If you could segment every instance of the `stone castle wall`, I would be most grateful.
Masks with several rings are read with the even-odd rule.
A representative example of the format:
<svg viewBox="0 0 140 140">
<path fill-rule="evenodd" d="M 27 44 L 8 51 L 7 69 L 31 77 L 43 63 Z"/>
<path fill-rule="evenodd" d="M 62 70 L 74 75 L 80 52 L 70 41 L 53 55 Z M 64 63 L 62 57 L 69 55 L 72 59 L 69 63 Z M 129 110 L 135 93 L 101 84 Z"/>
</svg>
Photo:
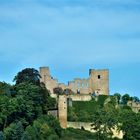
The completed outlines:
<svg viewBox="0 0 140 140">
<path fill-rule="evenodd" d="M 67 85 L 59 83 L 58 80 L 53 78 L 50 73 L 49 67 L 40 67 L 41 82 L 43 82 L 46 86 L 47 89 L 50 90 L 51 93 L 54 98 L 55 95 L 53 93 L 53 89 L 57 87 L 61 87 L 63 90 L 68 88 L 72 90 L 74 93 L 78 93 L 85 94 L 94 93 L 100 95 L 109 95 L 109 71 L 107 70 L 97 70 L 91 69 L 89 72 L 89 77 L 86 79 L 75 78 L 73 81 L 69 81 Z"/>
<path fill-rule="evenodd" d="M 91 95 L 87 94 L 89 95 L 84 94 L 80 95 L 75 94 L 77 95 L 69 95 L 66 97 L 72 99 L 72 101 L 90 101 L 92 99 Z"/>
<path fill-rule="evenodd" d="M 90 87 L 93 89 L 90 89 L 98 95 L 109 95 L 109 74 L 108 70 L 90 70 Z"/>
<path fill-rule="evenodd" d="M 60 124 L 62 128 L 67 128 L 67 97 L 65 95 L 61 95 L 60 97 L 59 95 L 58 102 L 58 116 Z"/>
<path fill-rule="evenodd" d="M 70 128 L 80 129 L 85 128 L 83 129 L 87 130 L 91 132 L 95 132 L 92 128 L 92 126 L 91 128 L 92 123 L 84 122 L 67 122 L 67 127 Z"/>
<path fill-rule="evenodd" d="M 71 122 L 67 121 L 67 105 L 68 107 L 67 99 L 71 97 L 70 96 L 63 95 L 59 95 L 58 104 L 58 115 L 61 127 L 64 128 L 69 128 L 69 127 L 77 129 L 84 129 L 91 132 L 97 132 L 91 128 L 93 128 L 93 126 L 91 126 L 92 122 L 91 123 L 89 122 Z M 123 133 L 122 131 L 118 131 L 118 129 L 117 128 L 113 128 L 112 130 L 113 134 L 113 137 L 116 137 L 122 139 L 123 137 Z M 88 98 L 86 100 L 84 99 L 86 98 L 83 98 L 84 100 L 81 100 L 81 98 L 75 98 L 76 97 L 80 96 L 78 95 L 77 94 L 74 98 L 76 100 L 74 101 L 89 101 L 92 99 Z M 73 102 L 74 100 L 72 99 L 72 98 L 71 98 Z M 84 96 L 86 96 L 88 97 L 89 95 L 88 96 L 86 95 Z"/>
<path fill-rule="evenodd" d="M 140 103 L 139 103 L 132 101 L 128 101 L 127 104 L 129 106 L 133 109 L 131 110 L 137 113 L 140 111 Z"/>
</svg>

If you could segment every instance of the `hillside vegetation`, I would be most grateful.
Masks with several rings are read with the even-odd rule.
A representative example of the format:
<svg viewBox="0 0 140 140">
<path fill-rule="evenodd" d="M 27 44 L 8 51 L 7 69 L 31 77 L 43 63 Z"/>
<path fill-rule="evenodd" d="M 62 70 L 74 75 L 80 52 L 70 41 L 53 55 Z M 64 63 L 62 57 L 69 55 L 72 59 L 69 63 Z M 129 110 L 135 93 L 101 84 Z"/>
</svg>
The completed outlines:
<svg viewBox="0 0 140 140">
<path fill-rule="evenodd" d="M 48 110 L 51 109 L 56 108 L 56 100 L 50 97 L 50 93 L 45 87 L 43 83 L 40 83 L 40 76 L 38 71 L 34 69 L 27 68 L 18 73 L 14 78 L 15 84 L 11 85 L 4 82 L 0 82 L 0 140 L 114 140 L 118 138 L 112 138 L 111 128 L 115 126 L 120 129 L 124 132 L 124 140 L 140 140 L 140 113 L 136 113 L 131 110 L 126 104 L 128 100 L 134 100 L 135 102 L 139 102 L 139 99 L 137 97 L 133 98 L 127 94 L 121 97 L 118 93 L 114 96 L 110 97 L 109 101 L 107 96 L 99 96 L 97 101 L 94 99 L 89 102 L 73 102 L 73 107 L 69 107 L 68 119 L 72 121 L 81 121 L 92 122 L 96 133 L 91 133 L 87 131 L 69 128 L 64 130 L 61 128 L 58 120 L 52 116 L 48 115 Z"/>
<path fill-rule="evenodd" d="M 100 96 L 92 98 L 92 100 L 90 101 L 74 101 L 72 102 L 72 106 L 69 106 L 68 109 L 68 121 L 74 121 L 78 122 L 76 121 L 83 122 L 91 122 L 93 121 L 93 117 L 98 109 L 101 108 L 103 108 L 105 103 L 110 103 L 115 105 L 117 104 L 116 101 L 117 101 L 115 97 L 113 96 L 100 95 Z"/>
<path fill-rule="evenodd" d="M 127 94 L 121 97 L 121 95 L 117 94 L 113 95 L 115 96 L 107 96 L 101 95 L 95 98 L 94 98 L 90 101 L 86 101 L 84 102 L 80 101 L 76 101 L 72 102 L 72 106 L 69 106 L 68 109 L 68 121 L 77 122 L 91 122 L 93 126 L 93 129 L 96 131 L 97 139 L 107 139 L 107 140 L 112 138 L 113 134 L 111 130 L 112 128 L 116 127 L 119 129 L 117 130 L 122 130 L 124 134 L 124 140 L 139 140 L 140 138 L 140 113 L 136 113 L 132 111 L 132 109 L 128 106 L 127 105 L 127 101 L 132 100 L 135 102 L 139 103 L 139 99 L 136 97 L 131 97 Z"/>
</svg>

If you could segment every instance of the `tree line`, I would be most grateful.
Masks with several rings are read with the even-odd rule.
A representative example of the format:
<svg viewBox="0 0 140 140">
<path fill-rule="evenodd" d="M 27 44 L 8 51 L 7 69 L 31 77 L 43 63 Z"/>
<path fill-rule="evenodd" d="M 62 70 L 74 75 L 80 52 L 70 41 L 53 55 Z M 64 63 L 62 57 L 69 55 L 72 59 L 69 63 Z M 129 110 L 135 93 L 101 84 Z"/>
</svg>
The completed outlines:
<svg viewBox="0 0 140 140">
<path fill-rule="evenodd" d="M 40 140 L 53 139 L 57 139 L 61 136 L 61 132 L 62 130 L 59 123 L 57 119 L 52 116 L 48 116 L 47 114 L 48 110 L 49 109 L 54 107 L 56 103 L 55 99 L 51 98 L 49 91 L 46 89 L 44 84 L 39 82 L 40 76 L 38 71 L 32 68 L 28 68 L 23 70 L 16 75 L 14 79 L 15 83 L 14 85 L 11 85 L 4 82 L 0 82 L 0 140 Z"/>
</svg>

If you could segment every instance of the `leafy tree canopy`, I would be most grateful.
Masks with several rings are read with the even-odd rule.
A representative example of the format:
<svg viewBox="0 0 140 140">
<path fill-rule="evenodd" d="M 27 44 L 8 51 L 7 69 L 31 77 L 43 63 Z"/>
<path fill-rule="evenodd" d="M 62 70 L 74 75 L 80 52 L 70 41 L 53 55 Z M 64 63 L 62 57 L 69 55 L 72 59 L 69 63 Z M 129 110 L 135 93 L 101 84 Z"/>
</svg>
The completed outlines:
<svg viewBox="0 0 140 140">
<path fill-rule="evenodd" d="M 132 99 L 129 95 L 130 94 L 126 94 L 122 96 L 122 104 L 126 105 L 128 101 Z"/>
<path fill-rule="evenodd" d="M 3 94 L 10 95 L 11 91 L 11 85 L 4 82 L 0 82 L 0 95 Z"/>
<path fill-rule="evenodd" d="M 53 91 L 55 94 L 62 95 L 64 92 L 62 88 L 61 87 L 57 87 L 53 89 Z"/>
<path fill-rule="evenodd" d="M 36 85 L 40 85 L 40 75 L 38 71 L 36 69 L 32 68 L 27 68 L 25 69 L 20 72 L 15 76 L 14 80 L 16 83 L 16 85 L 21 83 L 26 82 L 32 83 Z"/>
</svg>

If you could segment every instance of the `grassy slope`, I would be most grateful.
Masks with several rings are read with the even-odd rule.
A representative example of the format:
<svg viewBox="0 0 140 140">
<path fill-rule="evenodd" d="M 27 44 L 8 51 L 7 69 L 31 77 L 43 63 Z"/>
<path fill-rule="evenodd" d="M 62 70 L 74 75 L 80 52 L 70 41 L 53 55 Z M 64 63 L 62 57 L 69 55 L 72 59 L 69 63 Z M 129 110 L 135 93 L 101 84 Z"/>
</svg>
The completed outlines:
<svg viewBox="0 0 140 140">
<path fill-rule="evenodd" d="M 75 101 L 73 102 L 73 106 L 68 108 L 68 120 L 71 121 L 81 121 L 88 122 L 92 121 L 92 116 L 93 116 L 95 111 L 99 106 L 103 106 L 104 102 L 108 97 L 109 96 L 102 96 L 104 95 L 98 97 L 98 101 L 95 101 L 95 99 L 93 99 L 90 101 Z"/>
</svg>

